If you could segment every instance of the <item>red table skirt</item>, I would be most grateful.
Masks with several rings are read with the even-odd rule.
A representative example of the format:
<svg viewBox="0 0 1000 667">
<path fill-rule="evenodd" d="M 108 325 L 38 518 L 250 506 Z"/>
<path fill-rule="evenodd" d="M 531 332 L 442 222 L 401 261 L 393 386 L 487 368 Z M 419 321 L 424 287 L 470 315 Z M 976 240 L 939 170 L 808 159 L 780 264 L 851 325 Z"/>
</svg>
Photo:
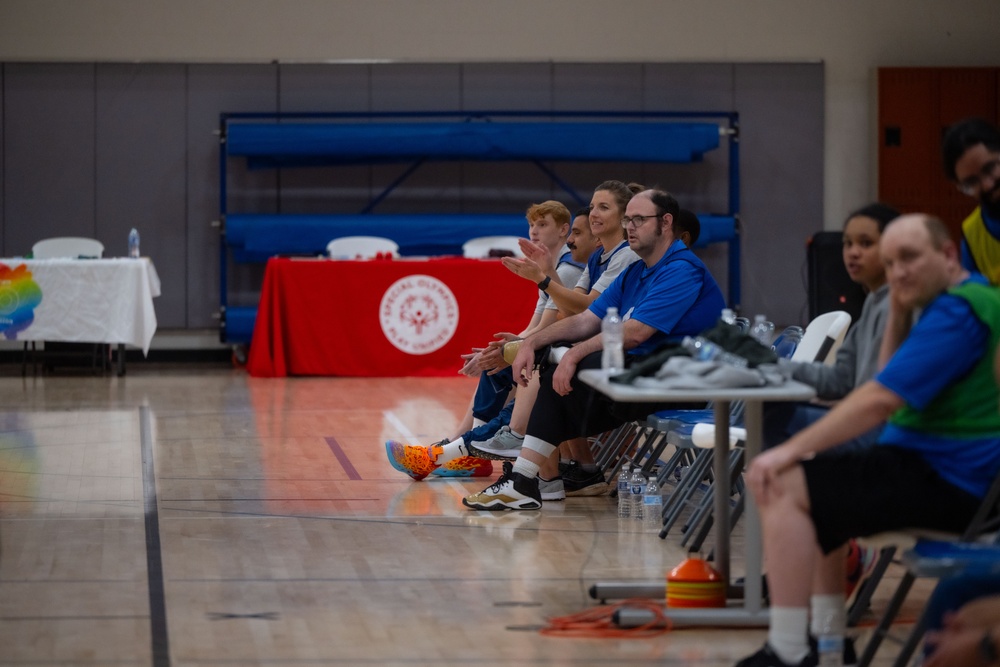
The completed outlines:
<svg viewBox="0 0 1000 667">
<path fill-rule="evenodd" d="M 489 342 L 498 331 L 520 332 L 530 319 L 538 292 L 534 284 L 509 272 L 497 259 L 476 260 L 462 259 L 341 261 L 321 259 L 273 258 L 267 264 L 248 360 L 249 374 L 259 377 L 298 375 L 349 376 L 442 376 L 455 374 L 462 366 L 460 355 Z"/>
</svg>

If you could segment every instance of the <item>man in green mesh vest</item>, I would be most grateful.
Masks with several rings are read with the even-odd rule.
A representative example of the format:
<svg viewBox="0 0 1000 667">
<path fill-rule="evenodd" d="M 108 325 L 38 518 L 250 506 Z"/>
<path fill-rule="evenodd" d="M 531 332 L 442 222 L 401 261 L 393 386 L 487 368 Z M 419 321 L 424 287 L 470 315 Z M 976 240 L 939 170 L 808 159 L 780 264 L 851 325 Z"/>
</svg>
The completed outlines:
<svg viewBox="0 0 1000 667">
<path fill-rule="evenodd" d="M 848 395 L 821 420 L 753 460 L 745 476 L 761 514 L 771 602 L 769 639 L 761 650 L 737 664 L 741 666 L 809 666 L 817 663 L 815 636 L 843 637 L 846 617 L 844 605 L 844 550 L 849 538 L 909 527 L 962 532 L 1000 469 L 1000 420 L 997 383 L 993 375 L 995 349 L 1000 341 L 1000 292 L 961 266 L 958 249 L 942 222 L 925 215 L 903 215 L 886 228 L 880 251 L 888 275 L 890 305 L 880 359 L 882 371 Z M 886 421 L 886 426 L 876 446 L 859 451 L 825 451 Z M 852 644 L 843 643 L 845 665 L 855 661 Z"/>
</svg>

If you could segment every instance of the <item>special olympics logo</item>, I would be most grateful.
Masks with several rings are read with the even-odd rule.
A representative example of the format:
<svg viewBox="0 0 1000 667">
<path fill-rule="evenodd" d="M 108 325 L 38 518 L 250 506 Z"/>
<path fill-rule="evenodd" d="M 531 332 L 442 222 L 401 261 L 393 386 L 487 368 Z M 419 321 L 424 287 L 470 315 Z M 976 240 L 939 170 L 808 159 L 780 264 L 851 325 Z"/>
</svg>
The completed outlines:
<svg viewBox="0 0 1000 667">
<path fill-rule="evenodd" d="M 428 275 L 414 274 L 398 280 L 387 289 L 381 301 L 379 315 L 382 330 L 387 339 L 398 349 L 411 355 L 421 355 L 433 352 L 444 346 L 456 333 L 459 317 L 459 309 L 457 301 L 451 290 L 441 281 Z"/>
</svg>

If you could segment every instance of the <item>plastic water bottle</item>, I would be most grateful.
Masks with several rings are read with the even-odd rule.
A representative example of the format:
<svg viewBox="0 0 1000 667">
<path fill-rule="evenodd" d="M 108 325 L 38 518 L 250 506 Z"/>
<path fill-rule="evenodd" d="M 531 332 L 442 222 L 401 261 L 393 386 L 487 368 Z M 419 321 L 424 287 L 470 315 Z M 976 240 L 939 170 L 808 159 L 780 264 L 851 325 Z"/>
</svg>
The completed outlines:
<svg viewBox="0 0 1000 667">
<path fill-rule="evenodd" d="M 737 326 L 737 320 L 735 312 L 729 308 L 724 308 L 721 312 L 720 319 L 725 323 L 731 326 Z"/>
<path fill-rule="evenodd" d="M 632 519 L 641 522 L 643 521 L 643 504 L 646 481 L 639 466 L 636 466 L 630 480 L 630 492 L 631 514 Z"/>
<path fill-rule="evenodd" d="M 618 309 L 614 307 L 609 307 L 602 322 L 602 368 L 610 374 L 618 373 L 624 370 L 623 331 L 623 323 L 618 313 Z"/>
<path fill-rule="evenodd" d="M 643 522 L 647 531 L 652 532 L 659 532 L 662 526 L 662 518 L 663 498 L 655 475 L 650 477 L 646 484 L 643 499 Z"/>
<path fill-rule="evenodd" d="M 739 367 L 747 367 L 748 363 L 746 359 L 738 355 L 729 352 L 712 342 L 700 336 L 696 337 L 687 336 L 682 340 L 682 345 L 689 353 L 693 359 L 700 361 L 717 361 Z"/>
<path fill-rule="evenodd" d="M 750 331 L 750 335 L 764 346 L 770 347 L 775 327 L 774 323 L 767 320 L 765 315 L 755 315 L 754 323 Z"/>
<path fill-rule="evenodd" d="M 628 465 L 622 467 L 617 482 L 618 508 L 618 514 L 619 518 L 629 518 L 631 514 L 630 480 L 631 474 Z"/>
<path fill-rule="evenodd" d="M 836 634 L 836 631 L 831 628 L 826 628 L 817 638 L 818 667 L 844 667 L 843 659 L 844 639 L 843 634 Z"/>
<path fill-rule="evenodd" d="M 790 359 L 801 341 L 801 329 L 797 327 L 788 327 L 776 338 L 772 347 L 778 357 L 781 358 Z"/>
<path fill-rule="evenodd" d="M 140 258 L 140 238 L 137 229 L 133 228 L 129 231 L 128 240 L 128 256 L 131 258 Z"/>
</svg>

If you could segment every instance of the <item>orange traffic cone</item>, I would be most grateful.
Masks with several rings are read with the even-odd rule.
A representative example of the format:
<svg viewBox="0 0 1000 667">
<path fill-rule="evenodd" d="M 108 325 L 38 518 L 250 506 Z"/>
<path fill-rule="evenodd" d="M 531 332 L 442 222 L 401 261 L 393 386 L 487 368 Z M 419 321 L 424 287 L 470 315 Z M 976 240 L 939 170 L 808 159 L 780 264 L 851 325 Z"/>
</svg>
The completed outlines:
<svg viewBox="0 0 1000 667">
<path fill-rule="evenodd" d="M 701 608 L 722 607 L 726 606 L 727 585 L 719 573 L 700 557 L 693 557 L 687 559 L 669 572 L 667 576 L 666 597 L 667 606 L 677 608 Z"/>
</svg>

